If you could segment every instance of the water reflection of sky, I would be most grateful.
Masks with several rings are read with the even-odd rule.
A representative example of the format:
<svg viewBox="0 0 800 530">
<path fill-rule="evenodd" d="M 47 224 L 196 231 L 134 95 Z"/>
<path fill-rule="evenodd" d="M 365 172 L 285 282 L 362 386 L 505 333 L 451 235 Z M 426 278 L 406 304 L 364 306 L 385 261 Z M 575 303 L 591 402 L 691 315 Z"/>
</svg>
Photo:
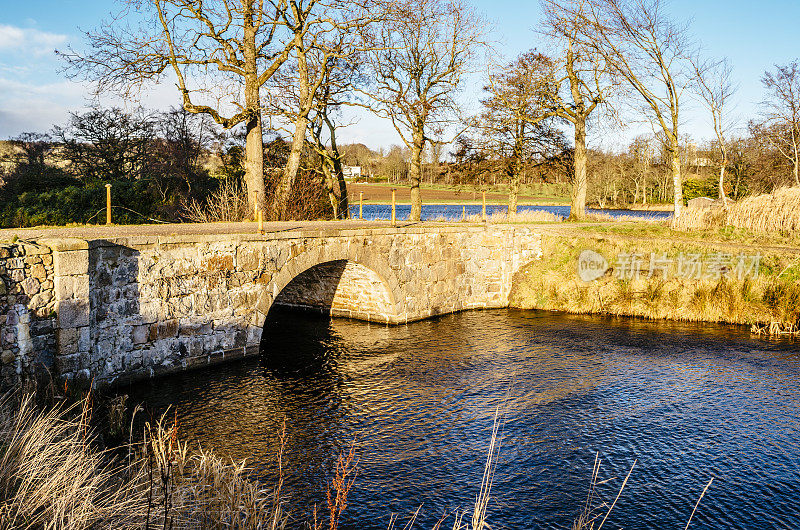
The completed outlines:
<svg viewBox="0 0 800 530">
<path fill-rule="evenodd" d="M 421 221 L 442 218 L 458 220 L 463 216 L 482 215 L 482 205 L 448 205 L 422 204 Z M 672 212 L 605 209 L 590 210 L 587 213 L 602 214 L 607 214 L 613 217 L 627 216 L 648 219 L 667 219 L 672 216 Z M 391 216 L 391 205 L 368 204 L 363 206 L 363 215 L 365 220 L 389 220 Z M 536 211 L 546 211 L 565 218 L 569 216 L 570 206 L 520 205 L 517 212 Z M 410 214 L 411 206 L 407 205 L 396 205 L 396 215 L 398 220 L 407 220 Z M 491 215 L 495 213 L 507 214 L 508 208 L 504 205 L 487 205 L 487 214 Z M 359 214 L 359 205 L 351 205 L 351 215 L 356 218 Z"/>
<path fill-rule="evenodd" d="M 614 528 L 662 528 L 682 526 L 709 477 L 717 478 L 693 524 L 700 528 L 792 528 L 800 526 L 800 451 L 795 441 L 800 433 L 800 347 L 794 343 L 754 340 L 741 328 L 684 323 L 667 323 L 518 311 L 467 312 L 402 327 L 280 316 L 267 328 L 266 359 L 213 368 L 137 387 L 134 395 L 159 411 L 168 403 L 177 405 L 183 435 L 234 458 L 246 458 L 267 482 L 273 474 L 278 430 L 285 417 L 289 433 L 287 482 L 296 514 L 324 500 L 324 488 L 337 454 L 355 442 L 360 456 L 360 473 L 345 516 L 345 528 L 386 528 L 390 512 L 409 514 L 423 504 L 419 528 L 430 528 L 442 514 L 469 506 L 478 490 L 495 408 L 505 403 L 502 449 L 490 512 L 492 528 L 568 528 L 584 497 L 596 451 L 603 459 L 602 478 L 623 477 L 635 458 L 639 460 L 612 522 Z M 620 480 L 605 485 L 604 495 L 615 495 Z"/>
</svg>

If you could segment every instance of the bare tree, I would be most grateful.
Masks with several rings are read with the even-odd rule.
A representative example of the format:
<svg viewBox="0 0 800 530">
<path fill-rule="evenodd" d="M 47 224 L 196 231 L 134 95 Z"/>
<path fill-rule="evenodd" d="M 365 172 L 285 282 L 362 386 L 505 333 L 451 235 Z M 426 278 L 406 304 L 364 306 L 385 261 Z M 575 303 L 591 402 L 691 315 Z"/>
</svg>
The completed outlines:
<svg viewBox="0 0 800 530">
<path fill-rule="evenodd" d="M 716 138 L 716 148 L 719 152 L 720 162 L 718 188 L 718 196 L 724 203 L 727 199 L 724 187 L 726 168 L 728 164 L 728 151 L 727 136 L 732 128 L 729 119 L 730 101 L 737 89 L 732 80 L 732 67 L 726 59 L 714 62 L 703 61 L 695 58 L 693 62 L 697 82 L 696 87 L 699 96 L 710 113 Z"/>
<path fill-rule="evenodd" d="M 310 132 L 313 139 L 325 129 L 329 135 L 335 127 L 330 117 L 332 113 L 326 106 L 345 104 L 356 83 L 347 76 L 357 76 L 358 72 L 353 66 L 358 61 L 357 57 L 363 53 L 362 30 L 376 20 L 373 0 L 358 0 L 343 4 L 333 3 L 323 6 L 315 16 L 308 21 L 309 29 L 302 39 L 298 39 L 288 68 L 274 76 L 270 84 L 266 105 L 274 115 L 278 115 L 291 124 L 293 139 L 287 163 L 278 187 L 275 191 L 275 216 L 282 219 L 285 215 L 288 197 L 300 166 L 300 160 Z M 311 142 L 312 147 L 317 148 L 316 141 Z M 340 210 L 339 204 L 333 209 Z"/>
<path fill-rule="evenodd" d="M 599 105 L 604 104 L 607 110 L 610 95 L 617 83 L 613 77 L 603 55 L 594 50 L 592 46 L 587 46 L 578 39 L 578 29 L 575 25 L 581 18 L 574 15 L 574 12 L 585 14 L 587 9 L 584 0 L 542 0 L 545 16 L 543 32 L 563 44 L 564 50 L 563 56 L 559 61 L 558 89 L 554 93 L 554 99 L 551 104 L 554 114 L 571 123 L 574 128 L 574 178 L 571 196 L 571 206 L 570 217 L 576 219 L 585 218 L 588 180 L 587 175 L 587 122 Z"/>
<path fill-rule="evenodd" d="M 379 115 L 389 119 L 411 153 L 410 179 L 412 204 L 410 220 L 419 220 L 421 213 L 420 181 L 423 150 L 432 139 L 428 131 L 456 121 L 459 106 L 455 98 L 481 44 L 481 22 L 461 0 L 398 0 L 387 3 L 385 21 L 365 35 L 372 51 L 366 55 L 373 74 L 374 84 L 368 94 L 373 100 L 372 109 Z"/>
<path fill-rule="evenodd" d="M 65 127 L 55 126 L 53 130 L 54 139 L 61 144 L 64 159 L 69 161 L 69 171 L 84 182 L 137 180 L 147 178 L 153 174 L 154 158 L 154 141 L 156 137 L 156 125 L 154 116 L 140 108 L 130 114 L 118 108 L 105 109 L 94 108 L 84 113 L 71 113 L 69 122 Z"/>
<path fill-rule="evenodd" d="M 509 217 L 516 214 L 520 179 L 525 169 L 526 162 L 536 152 L 547 149 L 543 145 L 550 143 L 559 133 L 551 127 L 555 114 L 551 109 L 551 104 L 556 98 L 558 87 L 554 74 L 554 66 L 549 56 L 531 50 L 496 72 L 489 74 L 489 83 L 484 89 L 490 96 L 481 102 L 485 109 L 477 122 L 482 135 L 482 148 L 504 162 L 504 169 L 509 181 Z"/>
<path fill-rule="evenodd" d="M 125 7 L 118 16 L 87 35 L 90 51 L 84 54 L 69 50 L 61 55 L 68 61 L 68 73 L 97 82 L 97 91 L 115 90 L 127 95 L 147 84 L 160 81 L 168 77 L 175 80 L 185 110 L 192 113 L 207 114 L 227 130 L 243 122 L 246 127 L 245 177 L 251 209 L 264 195 L 261 89 L 283 64 L 308 29 L 307 21 L 320 0 L 209 0 L 202 2 L 191 0 L 124 0 Z"/>
<path fill-rule="evenodd" d="M 321 169 L 325 185 L 336 219 L 345 219 L 349 217 L 349 204 L 342 160 L 344 155 L 339 148 L 336 137 L 338 126 L 335 115 L 340 114 L 340 108 L 351 102 L 355 88 L 364 83 L 356 55 L 351 55 L 348 59 L 330 57 L 326 60 L 330 63 L 325 68 L 324 81 L 317 89 L 315 96 L 315 105 L 311 116 L 309 129 L 311 138 L 310 143 L 312 148 L 321 159 Z"/>
<path fill-rule="evenodd" d="M 755 135 L 765 139 L 787 159 L 792 165 L 792 172 L 796 186 L 800 186 L 800 67 L 796 60 L 785 66 L 775 65 L 775 72 L 765 72 L 762 83 L 768 92 L 768 98 L 762 102 L 763 114 L 763 121 L 751 123 L 751 132 Z"/>
<path fill-rule="evenodd" d="M 310 115 L 320 109 L 320 95 L 326 92 L 324 84 L 333 81 L 329 76 L 330 71 L 339 69 L 344 65 L 352 62 L 352 58 L 363 50 L 362 35 L 364 29 L 382 17 L 375 0 L 350 0 L 346 2 L 328 2 L 321 4 L 316 13 L 306 20 L 307 29 L 302 36 L 296 38 L 293 50 L 292 68 L 273 78 L 275 82 L 268 93 L 272 103 L 293 125 L 293 140 L 288 160 L 274 198 L 275 214 L 278 218 L 284 218 L 287 206 L 287 200 L 300 165 L 300 159 L 309 131 Z"/>
<path fill-rule="evenodd" d="M 574 21 L 575 37 L 582 45 L 597 52 L 603 59 L 613 73 L 623 79 L 642 99 L 644 109 L 651 119 L 654 129 L 662 132 L 669 155 L 673 182 L 674 218 L 680 217 L 683 208 L 682 177 L 680 158 L 680 112 L 686 90 L 693 83 L 695 76 L 691 64 L 692 46 L 687 27 L 676 25 L 665 14 L 661 0 L 582 0 L 565 7 L 559 15 L 561 19 Z"/>
</svg>

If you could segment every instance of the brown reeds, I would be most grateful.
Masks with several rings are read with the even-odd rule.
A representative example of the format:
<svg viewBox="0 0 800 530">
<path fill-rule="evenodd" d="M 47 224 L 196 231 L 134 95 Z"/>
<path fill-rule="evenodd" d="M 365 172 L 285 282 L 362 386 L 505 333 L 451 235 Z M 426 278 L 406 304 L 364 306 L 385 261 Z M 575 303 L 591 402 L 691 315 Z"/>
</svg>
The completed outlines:
<svg viewBox="0 0 800 530">
<path fill-rule="evenodd" d="M 790 233 L 800 230 L 800 187 L 784 187 L 776 190 L 772 193 L 749 197 L 736 202 L 728 202 L 725 206 L 721 205 L 708 208 L 686 208 L 680 218 L 676 220 L 674 227 L 683 230 L 713 229 L 728 226 L 739 228 L 761 233 L 776 233 L 781 232 Z"/>
<path fill-rule="evenodd" d="M 207 451 L 189 452 L 187 444 L 178 440 L 176 424 L 168 425 L 165 417 L 145 428 L 145 440 L 141 443 L 127 447 L 128 458 L 121 459 L 112 452 L 98 448 L 93 432 L 88 426 L 91 409 L 89 396 L 72 407 L 57 406 L 46 410 L 37 409 L 34 398 L 28 394 L 15 403 L 9 395 L 0 401 L 0 493 L 2 497 L 0 524 L 2 528 L 75 530 L 92 528 L 139 529 L 208 529 L 237 528 L 241 529 L 284 528 L 286 520 L 278 492 L 251 480 L 244 462 L 225 461 Z"/>
<path fill-rule="evenodd" d="M 0 401 L 0 442 L 3 446 L 0 461 L 0 493 L 3 497 L 0 512 L 0 528 L 56 528 L 66 530 L 113 526 L 124 528 L 135 526 L 141 498 L 134 483 L 118 479 L 118 474 L 128 472 L 121 466 L 117 467 L 110 465 L 106 454 L 93 448 L 91 434 L 87 434 L 88 407 L 56 408 L 43 412 L 36 409 L 33 396 L 23 396 L 18 405 L 12 405 L 9 395 Z"/>
<path fill-rule="evenodd" d="M 790 232 L 800 230 L 800 187 L 789 187 L 779 189 L 770 194 L 746 198 L 729 206 L 727 215 L 726 224 L 740 228 L 745 228 L 757 232 Z"/>
</svg>

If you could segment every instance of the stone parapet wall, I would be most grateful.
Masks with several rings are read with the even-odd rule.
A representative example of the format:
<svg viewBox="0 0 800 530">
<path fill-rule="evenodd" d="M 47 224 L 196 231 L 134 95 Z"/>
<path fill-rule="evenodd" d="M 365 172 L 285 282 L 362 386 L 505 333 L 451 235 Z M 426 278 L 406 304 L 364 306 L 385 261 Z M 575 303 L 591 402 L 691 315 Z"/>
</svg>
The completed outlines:
<svg viewBox="0 0 800 530">
<path fill-rule="evenodd" d="M 399 324 L 466 309 L 507 307 L 513 274 L 522 266 L 541 257 L 541 237 L 528 228 L 511 226 L 430 228 L 422 227 L 279 232 L 262 235 L 251 234 L 133 237 L 110 240 L 39 240 L 37 252 L 10 286 L 18 293 L 28 277 L 44 276 L 36 293 L 33 281 L 28 281 L 29 298 L 12 300 L 3 314 L 15 313 L 21 304 L 51 323 L 35 327 L 43 350 L 51 353 L 51 369 L 63 379 L 107 385 L 203 366 L 259 352 L 263 322 L 273 304 L 317 309 L 330 314 L 390 324 Z M 8 349 L 9 366 L 30 364 L 31 353 L 40 349 L 22 333 Z M 4 338 L 16 324 L 7 318 L 2 328 Z M 27 258 L 26 250 L 9 250 L 9 261 L 14 251 Z"/>
<path fill-rule="evenodd" d="M 41 375 L 52 366 L 56 351 L 55 329 L 56 325 L 56 312 L 53 253 L 49 247 L 29 242 L 15 242 L 0 246 L 0 354 L 2 387 L 14 386 L 36 375 Z"/>
</svg>

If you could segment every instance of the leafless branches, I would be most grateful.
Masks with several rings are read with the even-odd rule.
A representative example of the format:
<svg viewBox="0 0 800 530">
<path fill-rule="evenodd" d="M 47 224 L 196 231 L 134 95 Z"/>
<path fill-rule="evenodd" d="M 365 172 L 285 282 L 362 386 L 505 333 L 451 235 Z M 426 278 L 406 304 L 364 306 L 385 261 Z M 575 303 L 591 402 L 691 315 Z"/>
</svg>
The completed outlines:
<svg viewBox="0 0 800 530">
<path fill-rule="evenodd" d="M 420 220 L 421 203 L 419 190 L 423 149 L 433 140 L 428 131 L 458 121 L 459 105 L 455 98 L 463 85 L 465 75 L 471 68 L 478 49 L 482 46 L 482 22 L 461 0 L 399 0 L 384 4 L 384 22 L 369 29 L 364 35 L 370 51 L 366 56 L 375 84 L 365 92 L 372 101 L 367 105 L 379 115 L 388 118 L 413 155 L 410 174 L 412 206 L 410 220 Z"/>
</svg>

